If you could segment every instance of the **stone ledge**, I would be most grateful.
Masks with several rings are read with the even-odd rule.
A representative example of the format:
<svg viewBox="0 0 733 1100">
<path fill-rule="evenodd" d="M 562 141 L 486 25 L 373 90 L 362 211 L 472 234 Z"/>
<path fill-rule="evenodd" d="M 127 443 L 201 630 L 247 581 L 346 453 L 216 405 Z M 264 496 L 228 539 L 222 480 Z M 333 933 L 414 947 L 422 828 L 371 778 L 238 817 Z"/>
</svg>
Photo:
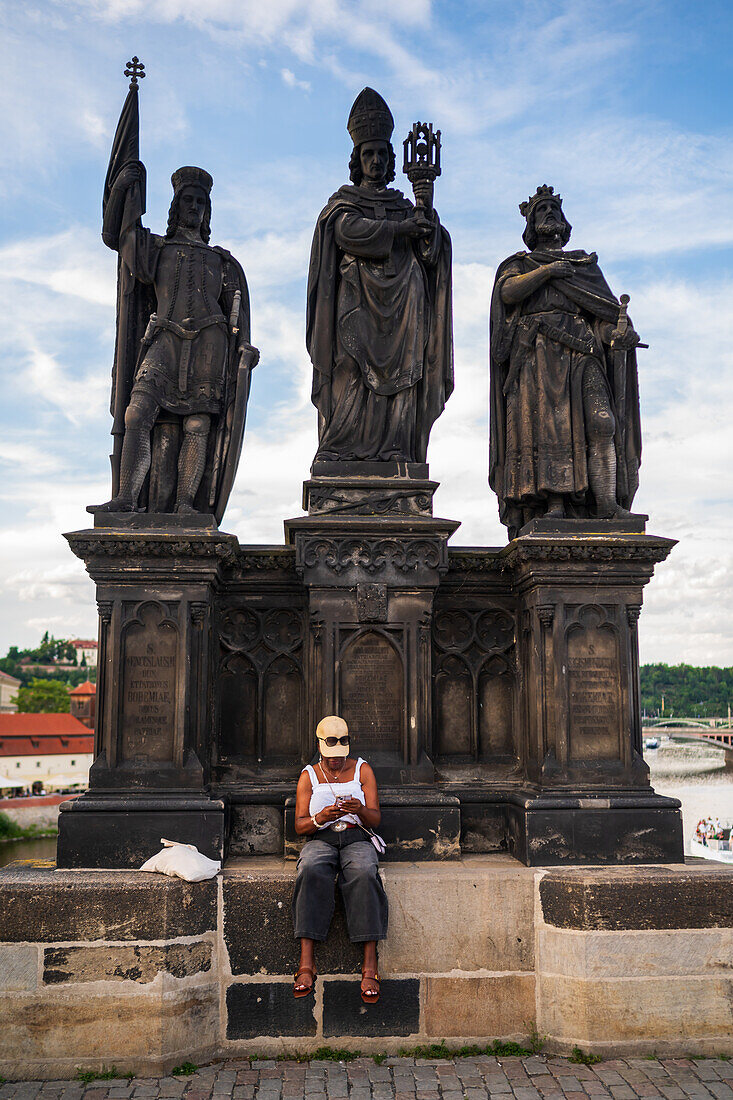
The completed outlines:
<svg viewBox="0 0 733 1100">
<path fill-rule="evenodd" d="M 532 971 L 534 963 L 534 873 L 507 856 L 476 856 L 456 862 L 386 864 L 381 871 L 390 903 L 390 935 L 380 946 L 380 971 L 385 977 L 408 974 L 443 973 L 455 970 L 470 972 Z M 293 971 L 297 960 L 297 946 L 291 922 L 291 898 L 296 866 L 291 862 L 263 858 L 225 869 L 223 881 L 224 911 L 224 936 L 233 975 L 281 974 Z M 361 951 L 349 942 L 342 902 L 337 891 L 336 910 L 327 942 L 316 949 L 318 971 L 322 974 L 360 972 Z M 425 901 L 426 875 L 430 886 L 430 902 Z M 486 919 L 487 911 L 493 913 L 490 925 Z"/>
<path fill-rule="evenodd" d="M 40 870 L 22 868 L 5 868 L 0 873 L 0 942 L 11 943 L 26 942 L 49 943 L 104 940 L 165 940 L 202 935 L 217 928 L 217 882 L 188 883 L 181 880 L 139 872 L 109 871 Z"/>
<path fill-rule="evenodd" d="M 539 888 L 542 913 L 546 924 L 565 929 L 588 930 L 610 930 L 689 929 L 733 926 L 733 869 L 721 864 L 719 868 L 682 866 L 659 867 L 596 869 L 549 870 L 541 880 Z"/>
</svg>

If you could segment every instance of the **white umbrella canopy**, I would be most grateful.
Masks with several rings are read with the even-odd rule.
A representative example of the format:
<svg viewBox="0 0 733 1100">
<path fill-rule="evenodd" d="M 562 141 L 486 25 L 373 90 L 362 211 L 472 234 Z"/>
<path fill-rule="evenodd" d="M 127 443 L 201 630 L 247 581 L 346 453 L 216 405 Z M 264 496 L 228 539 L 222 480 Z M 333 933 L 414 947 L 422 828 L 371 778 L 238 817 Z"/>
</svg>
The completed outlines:
<svg viewBox="0 0 733 1100">
<path fill-rule="evenodd" d="M 43 785 L 47 788 L 52 787 L 65 787 L 81 785 L 86 785 L 86 777 L 77 775 L 57 774 L 55 775 L 42 778 Z"/>
<path fill-rule="evenodd" d="M 12 780 L 10 777 L 0 774 L 0 789 L 7 788 L 20 788 L 26 786 L 28 781 L 23 779 L 18 780 L 18 778 Z"/>
</svg>

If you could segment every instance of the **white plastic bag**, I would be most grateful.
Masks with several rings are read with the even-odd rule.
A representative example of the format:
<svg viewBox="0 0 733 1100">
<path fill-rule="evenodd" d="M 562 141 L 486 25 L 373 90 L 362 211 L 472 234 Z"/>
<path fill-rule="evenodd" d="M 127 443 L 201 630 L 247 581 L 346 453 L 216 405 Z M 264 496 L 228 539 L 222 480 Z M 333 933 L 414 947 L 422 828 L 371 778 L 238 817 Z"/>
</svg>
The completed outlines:
<svg viewBox="0 0 733 1100">
<path fill-rule="evenodd" d="M 179 877 L 191 883 L 215 877 L 221 869 L 221 862 L 212 860 L 199 852 L 195 845 L 176 842 L 161 838 L 163 850 L 146 861 L 141 867 L 141 871 L 162 873 L 171 877 Z"/>
</svg>

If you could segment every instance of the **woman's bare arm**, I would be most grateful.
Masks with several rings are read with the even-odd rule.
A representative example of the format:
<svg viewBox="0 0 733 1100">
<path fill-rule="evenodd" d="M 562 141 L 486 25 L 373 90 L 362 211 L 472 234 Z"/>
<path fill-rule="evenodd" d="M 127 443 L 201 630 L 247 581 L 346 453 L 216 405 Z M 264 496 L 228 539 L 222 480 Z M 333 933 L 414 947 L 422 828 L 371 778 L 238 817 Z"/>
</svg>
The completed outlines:
<svg viewBox="0 0 733 1100">
<path fill-rule="evenodd" d="M 314 835 L 318 830 L 310 815 L 309 808 L 312 791 L 312 784 L 307 771 L 303 771 L 299 779 L 296 791 L 295 824 L 295 830 L 297 835 Z M 343 816 L 344 809 L 336 807 L 335 803 L 319 811 L 315 816 L 319 826 L 323 826 Z"/>
</svg>

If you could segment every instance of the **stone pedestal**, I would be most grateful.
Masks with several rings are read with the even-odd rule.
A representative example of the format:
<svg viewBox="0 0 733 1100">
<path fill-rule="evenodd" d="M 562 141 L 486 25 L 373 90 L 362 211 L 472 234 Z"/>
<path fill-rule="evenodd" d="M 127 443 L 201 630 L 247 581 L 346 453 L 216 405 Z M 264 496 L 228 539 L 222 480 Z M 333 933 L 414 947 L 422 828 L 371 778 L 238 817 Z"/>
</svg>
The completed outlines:
<svg viewBox="0 0 733 1100">
<path fill-rule="evenodd" d="M 211 656 L 213 604 L 220 581 L 222 564 L 236 555 L 237 539 L 218 532 L 209 517 L 194 517 L 192 522 L 151 516 L 100 516 L 99 527 L 66 535 L 73 551 L 85 564 L 96 585 L 100 620 L 95 753 L 88 792 L 73 803 L 63 804 L 59 820 L 58 863 L 65 867 L 135 867 L 158 850 L 161 836 L 194 844 L 212 858 L 221 858 L 224 836 L 224 803 L 208 794 L 212 695 Z"/>
<path fill-rule="evenodd" d="M 637 531 L 619 531 L 616 523 L 576 524 L 578 529 L 545 535 L 541 521 L 535 521 L 531 532 L 516 539 L 503 552 L 503 568 L 510 572 L 518 610 L 517 656 L 523 685 L 520 722 L 524 785 L 508 803 L 509 847 L 524 863 L 548 865 L 570 861 L 578 863 L 671 862 L 682 857 L 681 819 L 677 800 L 656 796 L 649 785 L 649 771 L 642 754 L 637 627 L 644 585 L 651 579 L 654 565 L 667 557 L 674 541 L 643 534 L 643 517 L 632 517 L 624 526 L 637 525 Z"/>
<path fill-rule="evenodd" d="M 432 517 L 432 495 L 437 483 L 429 482 L 427 467 L 396 463 L 355 463 L 315 463 L 313 479 L 304 485 L 304 501 L 312 514 L 285 522 L 286 541 L 296 548 L 296 568 L 307 591 L 311 627 L 308 660 L 310 676 L 309 721 L 311 730 L 325 714 L 340 714 L 349 724 L 355 751 L 369 759 L 381 784 L 396 785 L 434 781 L 431 753 L 431 630 L 435 592 L 448 566 L 447 541 L 460 524 Z M 383 468 L 380 478 L 372 467 Z"/>
</svg>

